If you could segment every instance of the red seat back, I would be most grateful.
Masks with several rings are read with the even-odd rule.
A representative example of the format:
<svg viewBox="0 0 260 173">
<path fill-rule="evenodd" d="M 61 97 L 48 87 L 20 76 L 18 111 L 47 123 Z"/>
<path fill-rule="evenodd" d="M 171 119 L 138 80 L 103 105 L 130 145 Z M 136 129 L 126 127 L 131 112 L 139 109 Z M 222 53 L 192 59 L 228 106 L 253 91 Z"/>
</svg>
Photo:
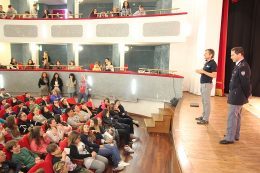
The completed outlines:
<svg viewBox="0 0 260 173">
<path fill-rule="evenodd" d="M 37 98 L 35 101 L 35 103 L 39 105 L 43 100 L 42 98 Z"/>
<path fill-rule="evenodd" d="M 62 122 L 66 122 L 67 124 L 68 116 L 67 114 L 62 114 L 61 116 L 61 120 Z"/>
<path fill-rule="evenodd" d="M 61 141 L 59 142 L 59 146 L 62 151 L 65 150 L 63 149 L 68 147 L 68 138 L 66 137 Z"/>
<path fill-rule="evenodd" d="M 23 136 L 18 142 L 18 144 L 22 147 L 20 148 L 24 147 L 28 149 L 29 150 L 31 150 L 30 146 L 29 135 L 30 134 L 27 134 Z"/>
<path fill-rule="evenodd" d="M 2 110 L 0 110 L 0 118 L 2 118 L 3 119 L 6 112 L 4 109 Z"/>
<path fill-rule="evenodd" d="M 25 96 L 23 95 L 18 95 L 20 96 L 16 96 L 17 100 L 19 100 L 23 102 L 25 102 Z"/>
<path fill-rule="evenodd" d="M 53 110 L 53 105 L 51 104 L 47 106 L 48 109 L 51 113 Z"/>
<path fill-rule="evenodd" d="M 74 105 L 78 103 L 76 101 L 75 98 L 67 98 L 67 102 L 72 105 Z"/>
<path fill-rule="evenodd" d="M 94 64 L 90 64 L 89 67 L 90 70 L 93 70 L 94 66 Z"/>
<path fill-rule="evenodd" d="M 12 98 L 9 98 L 5 101 L 9 104 L 12 105 Z"/>
<path fill-rule="evenodd" d="M 12 153 L 10 152 L 5 148 L 4 147 L 2 151 L 5 153 L 6 157 L 6 160 L 11 160 L 12 156 Z"/>
<path fill-rule="evenodd" d="M 27 116 L 28 121 L 29 120 L 33 120 L 33 117 L 34 115 L 31 111 Z"/>
<path fill-rule="evenodd" d="M 19 112 L 19 106 L 18 105 L 14 105 L 16 106 L 12 107 L 12 109 L 17 115 Z"/>
<path fill-rule="evenodd" d="M 24 104 L 28 107 L 30 106 L 30 102 L 28 101 Z"/>
<path fill-rule="evenodd" d="M 38 169 L 42 168 L 44 171 L 44 172 L 48 173 L 52 173 L 54 172 L 53 170 L 52 163 L 50 162 L 49 162 L 44 161 L 40 162 L 33 166 L 28 172 L 29 173 L 35 173 Z"/>
</svg>

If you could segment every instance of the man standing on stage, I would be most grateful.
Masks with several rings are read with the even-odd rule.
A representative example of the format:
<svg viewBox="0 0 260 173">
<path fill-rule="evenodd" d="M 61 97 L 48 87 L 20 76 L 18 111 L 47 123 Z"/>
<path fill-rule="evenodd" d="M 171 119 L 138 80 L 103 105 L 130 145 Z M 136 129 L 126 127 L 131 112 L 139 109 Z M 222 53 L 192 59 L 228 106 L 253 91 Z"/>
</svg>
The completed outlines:
<svg viewBox="0 0 260 173">
<path fill-rule="evenodd" d="M 244 59 L 244 51 L 242 47 L 234 47 L 231 51 L 231 57 L 232 61 L 236 63 L 236 65 L 233 70 L 229 86 L 228 105 L 229 103 L 228 114 L 227 131 L 225 136 L 223 140 L 220 141 L 220 144 L 230 144 L 234 143 L 235 140 L 238 141 L 240 136 L 241 114 L 241 112 L 243 104 L 247 103 L 248 99 L 251 94 L 251 87 L 250 80 L 251 72 L 250 68 L 248 64 Z"/>
<path fill-rule="evenodd" d="M 215 78 L 216 78 L 217 70 L 217 65 L 213 58 L 214 58 L 214 50 L 212 49 L 206 49 L 204 55 L 206 62 L 204 65 L 203 69 L 199 69 L 195 71 L 200 74 L 201 74 L 200 82 L 201 84 L 201 89 L 200 87 L 201 92 L 203 108 L 203 111 L 202 116 L 196 118 L 196 120 L 198 120 L 197 124 L 208 124 L 210 112 L 211 105 L 210 102 L 210 98 L 212 87 L 212 79 Z"/>
</svg>

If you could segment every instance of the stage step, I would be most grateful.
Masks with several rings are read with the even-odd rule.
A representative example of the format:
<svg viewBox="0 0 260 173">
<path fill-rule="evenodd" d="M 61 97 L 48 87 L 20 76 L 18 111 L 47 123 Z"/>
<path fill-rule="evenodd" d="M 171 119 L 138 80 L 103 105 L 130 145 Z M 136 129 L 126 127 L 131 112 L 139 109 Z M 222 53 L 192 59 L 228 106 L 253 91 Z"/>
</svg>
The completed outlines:
<svg viewBox="0 0 260 173">
<path fill-rule="evenodd" d="M 163 115 L 159 114 L 152 113 L 152 117 L 154 121 L 163 121 L 164 119 Z"/>
<path fill-rule="evenodd" d="M 163 115 L 164 116 L 172 116 L 172 112 L 170 108 L 159 108 L 159 114 Z"/>
<path fill-rule="evenodd" d="M 174 109 L 169 108 L 171 107 L 166 107 L 164 108 L 159 108 L 159 113 L 153 113 L 151 118 L 147 119 L 144 120 L 147 128 L 147 132 L 150 133 L 164 133 L 168 134 L 170 131 L 171 127 L 171 123 L 174 112 Z"/>
<path fill-rule="evenodd" d="M 155 127 L 155 121 L 151 118 L 146 118 L 145 120 L 144 118 L 145 125 L 147 128 L 151 127 Z"/>
</svg>

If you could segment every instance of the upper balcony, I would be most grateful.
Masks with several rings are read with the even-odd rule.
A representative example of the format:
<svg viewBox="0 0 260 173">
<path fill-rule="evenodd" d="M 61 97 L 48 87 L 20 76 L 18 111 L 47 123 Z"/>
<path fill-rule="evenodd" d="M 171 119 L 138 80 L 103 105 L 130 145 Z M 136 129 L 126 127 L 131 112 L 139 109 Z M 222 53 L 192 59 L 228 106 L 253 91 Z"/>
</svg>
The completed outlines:
<svg viewBox="0 0 260 173">
<path fill-rule="evenodd" d="M 186 38 L 186 12 L 177 12 L 179 13 L 161 14 L 152 15 L 109 18 L 85 19 L 38 19 L 34 20 L 18 19 L 11 20 L 7 19 L 0 19 L 0 37 L 1 41 L 6 42 L 24 43 L 28 42 L 41 43 L 68 43 L 91 44 L 121 43 L 128 44 L 155 44 L 179 42 L 184 42 Z"/>
</svg>

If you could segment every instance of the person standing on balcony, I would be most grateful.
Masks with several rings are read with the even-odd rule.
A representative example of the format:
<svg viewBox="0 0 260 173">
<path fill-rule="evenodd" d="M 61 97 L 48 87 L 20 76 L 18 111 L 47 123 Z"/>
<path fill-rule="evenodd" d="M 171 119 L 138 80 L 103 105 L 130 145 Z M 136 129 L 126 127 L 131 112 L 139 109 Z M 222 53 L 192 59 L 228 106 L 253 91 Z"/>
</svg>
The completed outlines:
<svg viewBox="0 0 260 173">
<path fill-rule="evenodd" d="M 7 18 L 12 19 L 14 19 L 17 13 L 17 12 L 13 7 L 12 5 L 8 5 L 8 9 L 6 14 Z"/>
<path fill-rule="evenodd" d="M 41 17 L 47 19 L 51 18 L 50 13 L 48 9 L 45 9 L 44 11 L 44 15 Z"/>
<path fill-rule="evenodd" d="M 123 4 L 121 11 L 121 16 L 130 16 L 132 14 L 131 11 L 130 5 L 128 1 L 124 1 Z"/>
<path fill-rule="evenodd" d="M 31 18 L 37 18 L 38 16 L 37 4 L 33 4 L 33 6 L 30 12 L 31 16 Z"/>
<path fill-rule="evenodd" d="M 214 54 L 215 54 L 213 49 L 206 49 L 204 54 L 204 58 L 206 62 L 204 65 L 203 69 L 198 69 L 197 68 L 196 73 L 201 74 L 200 82 L 201 84 L 201 94 L 202 98 L 203 110 L 202 116 L 196 118 L 197 122 L 198 120 L 197 124 L 208 124 L 210 113 L 211 106 L 210 101 L 210 97 L 213 84 L 212 83 L 212 79 L 215 78 L 216 78 L 217 72 L 217 65 L 213 58 L 214 58 Z"/>
</svg>

